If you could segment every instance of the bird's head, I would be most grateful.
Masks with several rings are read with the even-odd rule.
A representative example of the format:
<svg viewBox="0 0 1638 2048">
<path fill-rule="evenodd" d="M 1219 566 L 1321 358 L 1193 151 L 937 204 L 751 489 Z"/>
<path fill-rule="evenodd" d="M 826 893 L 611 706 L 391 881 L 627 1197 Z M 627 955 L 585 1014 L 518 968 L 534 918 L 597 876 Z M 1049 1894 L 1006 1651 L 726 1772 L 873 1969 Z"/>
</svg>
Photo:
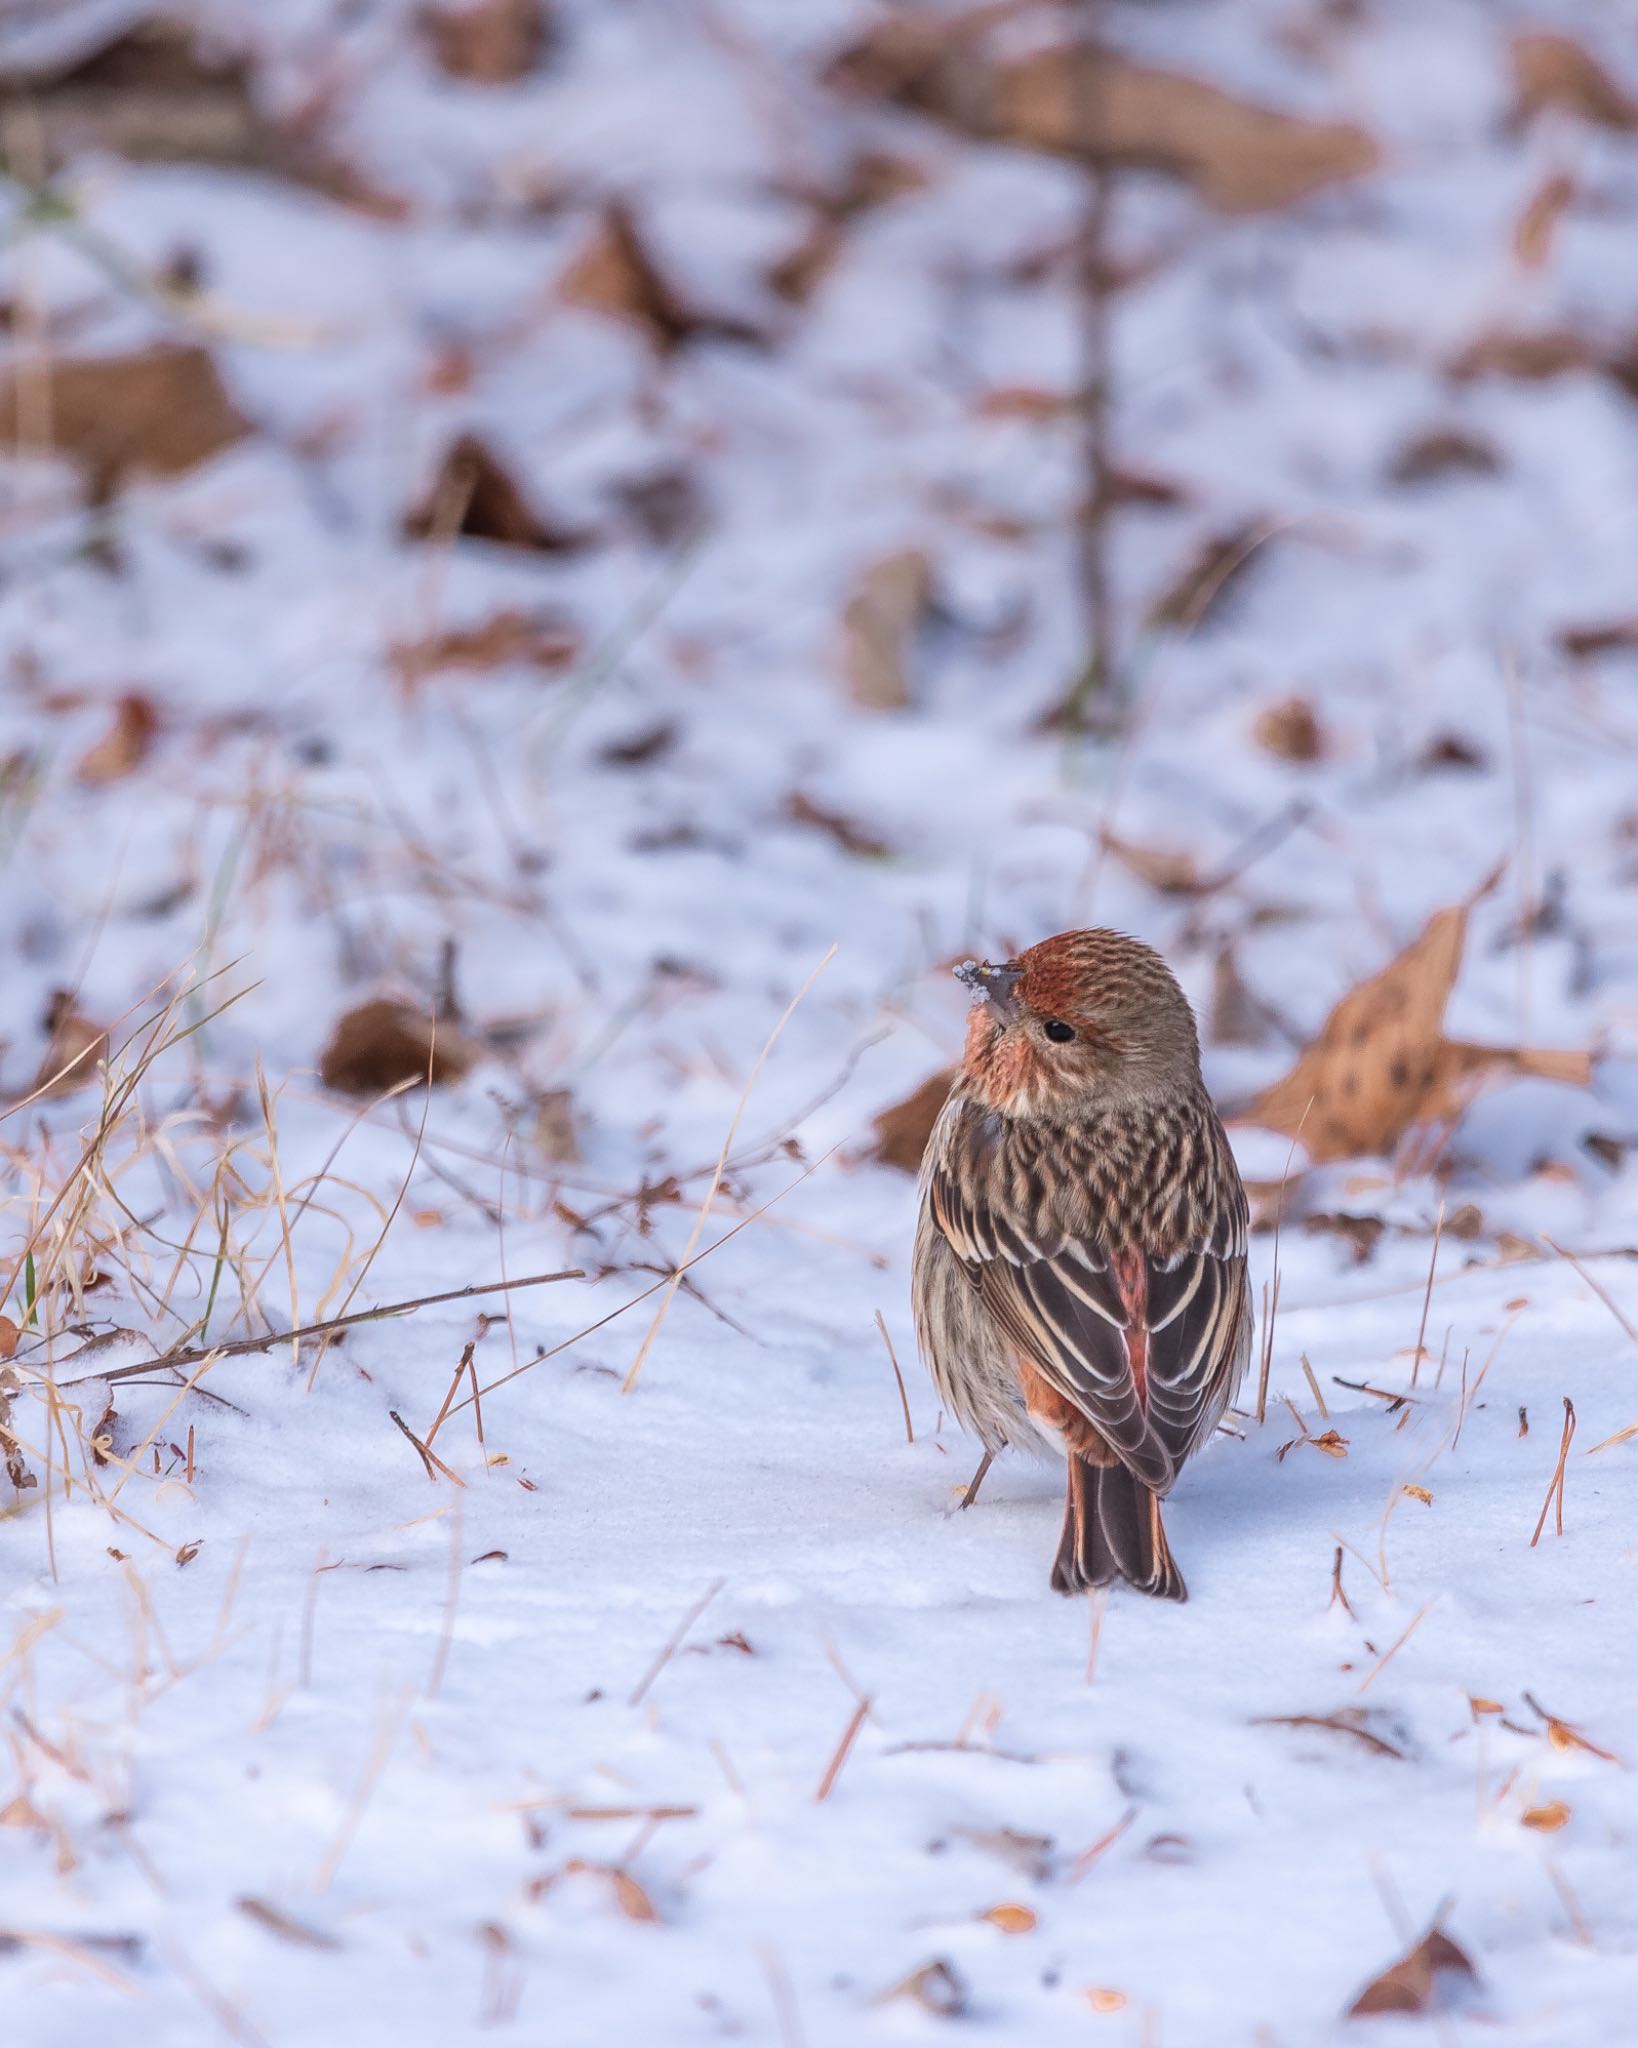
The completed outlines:
<svg viewBox="0 0 1638 2048">
<path fill-rule="evenodd" d="M 1151 947 L 1110 929 L 1086 929 L 1057 934 L 1002 964 L 965 962 L 954 971 L 978 995 L 969 1022 L 960 1084 L 969 1097 L 1010 1118 L 1060 1120 L 1101 1107 L 1154 1104 L 1189 1094 L 1200 1087 L 1199 1038 L 1190 1006 L 1170 969 Z"/>
</svg>

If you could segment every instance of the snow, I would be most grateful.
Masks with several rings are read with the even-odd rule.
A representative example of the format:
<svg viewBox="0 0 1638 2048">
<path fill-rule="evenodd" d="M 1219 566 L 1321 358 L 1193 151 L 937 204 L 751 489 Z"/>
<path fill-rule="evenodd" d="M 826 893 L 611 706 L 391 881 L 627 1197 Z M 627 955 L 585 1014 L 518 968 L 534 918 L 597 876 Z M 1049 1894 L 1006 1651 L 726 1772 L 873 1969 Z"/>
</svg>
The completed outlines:
<svg viewBox="0 0 1638 2048">
<path fill-rule="evenodd" d="M 1430 2037 L 1552 2047 L 1626 2039 L 1637 1990 L 1633 1469 L 1638 1177 L 1583 1143 L 1638 1140 L 1633 657 L 1566 662 L 1557 634 L 1632 613 L 1634 401 L 1598 375 L 1455 384 L 1451 356 L 1497 324 L 1637 332 L 1631 137 L 1507 126 L 1506 26 L 1580 33 L 1638 91 L 1605 8 L 1110 7 L 1111 34 L 1137 54 L 1383 137 L 1383 169 L 1282 215 L 1221 221 L 1147 174 L 1117 198 L 1116 436 L 1121 463 L 1186 487 L 1184 508 L 1119 513 L 1112 561 L 1136 703 L 1121 740 L 1073 746 L 1041 729 L 1081 658 L 1070 522 L 1082 483 L 1069 425 L 981 415 L 986 391 L 1068 389 L 1077 349 L 1062 250 L 1079 217 L 1074 172 L 824 95 L 813 75 L 873 10 L 568 5 L 563 54 L 540 81 L 490 92 L 441 80 L 405 5 L 335 26 L 324 7 L 219 5 L 209 19 L 252 36 L 286 100 L 335 86 L 339 142 L 407 216 L 383 221 L 249 173 L 94 159 L 70 176 L 86 221 L 142 266 L 199 255 L 224 378 L 258 434 L 188 478 L 133 483 L 93 522 L 33 463 L 8 470 L 0 544 L 0 753 L 32 756 L 41 788 L 5 781 L 6 1099 L 27 1094 L 53 989 L 123 1037 L 192 975 L 179 1022 L 243 993 L 150 1072 L 72 1242 L 104 1283 L 48 1293 L 19 1350 L 13 1421 L 36 1479 L 6 1519 L 0 1979 L 31 2048 L 79 2048 L 119 2026 L 157 2043 L 903 2043 L 942 2038 L 1186 2048 Z M 1591 1092 L 1519 1083 L 1471 1110 L 1439 1180 L 1370 1161 L 1300 1173 L 1283 1230 L 1266 1422 L 1242 1414 L 1189 1470 L 1167 1515 L 1191 1603 L 1068 1604 L 1047 1591 L 1059 1475 L 1007 1458 L 960 1512 L 976 1451 L 940 1425 L 909 1326 L 913 1182 L 868 1158 L 871 1119 L 956 1055 L 966 999 L 948 969 L 1095 920 L 1159 944 L 1205 1013 L 1221 943 L 1292 1037 L 1207 1049 L 1208 1079 L 1231 1105 L 1281 1073 L 1336 998 L 1508 859 L 1476 911 L 1449 1027 L 1457 1037 L 1600 1050 Z M 766 310 L 765 270 L 802 232 L 799 190 L 886 145 L 927 179 L 846 227 L 837 265 L 763 350 L 699 336 L 669 355 L 554 294 L 610 193 L 653 204 L 655 251 L 712 308 Z M 372 1105 L 328 1094 L 313 1070 L 341 1011 L 382 991 L 429 1005 L 447 938 L 470 1027 L 518 1026 L 461 1084 Z M 476 430 L 553 515 L 601 533 L 584 555 L 407 544 L 400 523 L 458 432 Z M 907 544 L 932 560 L 936 603 L 904 711 L 851 706 L 839 618 L 862 567 Z M 73 354 L 140 345 L 176 324 L 58 239 L 14 232 L 2 280 Z M 97 1377 L 199 1333 L 226 1207 L 229 1240 L 207 1342 L 574 1266 L 586 1275 L 218 1358 L 193 1390 Z M 568 677 L 514 664 L 403 683 L 390 650 L 510 608 L 572 618 L 586 650 Z M 100 1105 L 87 1089 L 12 1110 L 4 1130 L 6 1273 L 72 1169 Z M 1344 2008 L 1437 1917 L 1479 1973 L 1430 2020 L 1343 2021 Z M 1205 541 L 1250 520 L 1270 534 L 1219 615 L 1181 637 L 1140 622 Z M 1100 847 L 1104 831 L 1217 868 L 1288 811 L 1291 827 L 1218 892 L 1167 898 Z M 1500 471 L 1396 488 L 1386 470 L 1407 434 L 1456 422 L 1495 444 Z M 640 536 L 618 491 L 665 468 L 688 473 L 707 523 L 681 556 Z M 150 758 L 101 788 L 75 769 L 127 689 L 160 709 Z M 1510 229 L 1541 176 L 1564 163 L 1582 184 L 1547 267 L 1520 272 Z M 1296 692 L 1315 704 L 1330 750 L 1300 767 L 1256 745 L 1257 712 Z M 554 1165 L 533 1138 L 538 1092 L 569 1088 L 585 1160 Z M 641 1347 L 743 1106 L 698 1263 Z M 800 791 L 888 843 L 863 859 L 786 810 Z M 426 1468 L 393 1414 L 425 1442 L 470 1341 L 483 1418 L 458 1394 Z M 1289 1142 L 1237 1123 L 1247 1176 L 1279 1182 Z M 959 2021 L 902 1987 L 940 1958 L 963 1989 Z M 1563 1516 L 1532 1545 L 1571 1400 Z M 1382 1218 L 1369 1262 L 1308 1217 Z M 1559 878 L 1563 916 L 1520 943 L 1519 914 Z M 635 767 L 606 753 L 665 724 L 675 737 Z M 1452 733 L 1478 767 L 1418 767 Z M 1259 1300 L 1277 1265 L 1266 1228 L 1251 1253 Z M 1329 15 L 1322 61 L 1287 31 Z M 877 1310 L 904 1367 L 912 1443 Z"/>
</svg>

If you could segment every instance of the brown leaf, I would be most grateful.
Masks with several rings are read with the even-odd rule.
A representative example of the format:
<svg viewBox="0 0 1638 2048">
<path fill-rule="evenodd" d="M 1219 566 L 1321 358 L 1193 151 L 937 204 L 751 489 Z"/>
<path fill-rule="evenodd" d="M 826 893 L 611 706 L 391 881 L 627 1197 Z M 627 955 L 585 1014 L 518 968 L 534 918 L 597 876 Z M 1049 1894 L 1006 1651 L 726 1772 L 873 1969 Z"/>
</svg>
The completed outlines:
<svg viewBox="0 0 1638 2048">
<path fill-rule="evenodd" d="M 1437 1977 L 1444 1972 L 1474 1980 L 1477 1975 L 1469 1958 L 1450 1938 L 1435 1926 L 1414 1947 L 1362 1990 L 1347 2010 L 1346 2017 L 1361 2017 L 1390 2012 L 1418 2014 L 1429 2010 L 1434 2005 Z"/>
<path fill-rule="evenodd" d="M 945 2019 L 960 2017 L 968 2008 L 968 1994 L 966 1985 L 952 1964 L 943 1958 L 935 1958 L 917 1969 L 882 1995 L 882 2002 L 900 1998 L 911 1998 L 931 2015 Z"/>
<path fill-rule="evenodd" d="M 1521 1814 L 1521 1824 L 1533 1830 L 1543 1832 L 1555 1832 L 1561 1830 L 1572 1817 L 1570 1808 L 1564 1801 L 1554 1800 L 1530 1807 Z"/>
<path fill-rule="evenodd" d="M 474 434 L 461 434 L 445 456 L 425 500 L 405 519 L 404 534 L 410 539 L 446 539 L 459 535 L 507 546 L 553 554 L 573 553 L 589 545 L 591 535 L 558 523 L 537 510 L 493 451 Z"/>
<path fill-rule="evenodd" d="M 1542 329 L 1531 331 L 1496 329 L 1479 336 L 1452 358 L 1448 366 L 1451 377 L 1463 382 L 1488 377 L 1499 377 L 1528 382 L 1543 382 L 1578 371 L 1594 371 L 1605 367 L 1603 357 L 1584 336 L 1570 329 Z"/>
<path fill-rule="evenodd" d="M 9 1315 L 0 1314 L 0 1361 L 10 1361 L 15 1355 L 21 1334 L 19 1327 Z"/>
<path fill-rule="evenodd" d="M 1312 763 L 1322 758 L 1327 750 L 1326 735 L 1312 704 L 1302 696 L 1293 696 L 1265 708 L 1258 716 L 1253 727 L 1253 737 L 1266 751 L 1293 762 Z"/>
<path fill-rule="evenodd" d="M 343 1945 L 335 1936 L 296 1919 L 268 1901 L 252 1896 L 242 1896 L 234 1902 L 240 1912 L 280 1939 L 296 1946 L 321 1950 L 337 1950 Z"/>
<path fill-rule="evenodd" d="M 52 1096 L 69 1093 L 97 1080 L 97 1067 L 108 1055 L 108 1033 L 80 1012 L 71 993 L 57 990 L 50 999 L 44 1023 L 49 1040 L 28 1093 Z"/>
<path fill-rule="evenodd" d="M 964 1829 L 959 1830 L 974 1846 L 999 1858 L 1030 1879 L 1041 1883 L 1050 1875 L 1053 1838 L 1021 1832 L 1006 1826 L 992 1829 Z"/>
<path fill-rule="evenodd" d="M 630 207 L 619 200 L 606 205 L 593 235 L 559 280 L 558 294 L 565 302 L 642 328 L 665 354 L 697 334 L 742 341 L 764 341 L 763 332 L 746 320 L 696 304 L 669 279 Z"/>
<path fill-rule="evenodd" d="M 884 858 L 892 852 L 890 844 L 844 814 L 823 805 L 803 792 L 795 792 L 785 801 L 784 814 L 791 822 L 815 828 L 826 834 L 844 851 L 859 858 Z"/>
<path fill-rule="evenodd" d="M 1499 473 L 1504 463 L 1492 442 L 1463 428 L 1452 426 L 1425 430 L 1404 441 L 1387 468 L 1390 482 L 1407 487 L 1455 475 L 1483 475 Z"/>
<path fill-rule="evenodd" d="M 1410 1128 L 1453 1124 L 1484 1075 L 1503 1072 L 1584 1085 L 1591 1075 L 1590 1054 L 1470 1045 L 1451 1042 L 1443 1036 L 1443 1016 L 1462 958 L 1469 907 L 1462 905 L 1436 913 L 1419 937 L 1384 968 L 1342 997 L 1292 1071 L 1262 1094 L 1248 1112 L 1250 1120 L 1299 1138 L 1315 1164 L 1347 1157 L 1389 1154 Z"/>
<path fill-rule="evenodd" d="M 1120 837 L 1106 830 L 1102 834 L 1102 843 L 1129 871 L 1161 894 L 1184 897 L 1198 894 L 1206 885 L 1194 856 L 1188 851 L 1148 847 Z"/>
<path fill-rule="evenodd" d="M 1117 54 L 1076 45 L 1044 48 L 1011 60 L 986 52 L 985 32 L 1009 11 L 991 6 L 953 17 L 891 17 L 841 56 L 829 75 L 833 84 L 899 101 L 971 134 L 1119 166 L 1163 170 L 1188 180 L 1206 201 L 1227 212 L 1254 212 L 1290 205 L 1328 184 L 1367 172 L 1378 163 L 1378 148 L 1364 130 L 1352 124 L 1310 121 L 1243 101 L 1198 78 L 1157 69 Z"/>
<path fill-rule="evenodd" d="M 1386 1228 L 1381 1217 L 1340 1212 L 1310 1214 L 1304 1221 L 1304 1230 L 1311 1234 L 1329 1234 L 1341 1237 L 1349 1244 L 1354 1266 L 1362 1266 L 1370 1260 Z"/>
<path fill-rule="evenodd" d="M 59 451 L 82 467 L 92 498 L 102 503 L 132 475 L 173 476 L 182 474 L 236 444 L 250 432 L 249 423 L 232 404 L 209 352 L 198 345 L 168 345 L 126 355 L 76 358 L 51 364 L 40 383 L 16 371 L 0 385 L 0 435 L 27 451 Z"/>
<path fill-rule="evenodd" d="M 904 709 L 911 701 L 910 651 L 912 642 L 925 617 L 931 594 L 931 570 L 927 556 L 916 550 L 904 550 L 882 558 L 866 569 L 846 606 L 842 626 L 844 668 L 854 702 L 872 710 Z"/>
<path fill-rule="evenodd" d="M 957 1071 L 953 1066 L 932 1076 L 904 1100 L 877 1115 L 872 1122 L 875 1138 L 870 1157 L 907 1173 L 917 1174 L 930 1134 L 947 1099 Z"/>
<path fill-rule="evenodd" d="M 431 1014 L 404 1001 L 375 997 L 341 1016 L 320 1058 L 319 1074 L 325 1085 L 342 1092 L 375 1095 L 406 1081 L 425 1081 L 429 1076 L 434 1083 L 458 1080 L 468 1072 L 478 1056 L 477 1048 L 449 1023 L 435 1025 Z"/>
<path fill-rule="evenodd" d="M 1025 1905 L 1006 1903 L 993 1906 L 978 1916 L 1008 1936 L 1033 1932 L 1038 1924 L 1038 1917 L 1034 1910 Z"/>
<path fill-rule="evenodd" d="M 641 1884 L 628 1871 L 616 1867 L 610 1872 L 615 1898 L 623 1914 L 630 1920 L 650 1923 L 657 1922 L 660 1916 L 650 1896 Z"/>
<path fill-rule="evenodd" d="M 1549 175 L 1530 198 L 1515 224 L 1513 236 L 1514 253 L 1525 269 L 1541 269 L 1549 259 L 1558 224 L 1576 195 L 1575 181 L 1568 174 L 1560 172 Z"/>
<path fill-rule="evenodd" d="M 0 154 L 13 164 L 44 158 L 49 166 L 86 151 L 104 151 L 133 158 L 273 168 L 274 138 L 255 106 L 250 70 L 242 56 L 207 44 L 185 20 L 159 17 L 121 26 L 87 52 L 80 41 L 68 58 L 0 76 Z"/>
<path fill-rule="evenodd" d="M 1570 37 L 1548 32 L 1528 32 L 1515 35 L 1511 48 L 1516 91 L 1515 119 L 1523 122 L 1548 109 L 1563 109 L 1609 128 L 1625 132 L 1638 126 L 1638 101 L 1628 94 L 1584 47 Z"/>
<path fill-rule="evenodd" d="M 463 4 L 426 9 L 418 22 L 441 69 L 450 76 L 477 85 L 510 85 L 540 68 L 553 42 L 553 24 L 543 0 L 463 0 Z"/>
<path fill-rule="evenodd" d="M 1567 657 L 1578 661 L 1611 652 L 1638 652 L 1638 616 L 1580 627 L 1562 629 L 1557 636 L 1558 646 Z"/>
<path fill-rule="evenodd" d="M 862 213 L 926 186 L 927 178 L 921 167 L 910 159 L 883 151 L 867 150 L 854 159 L 840 188 L 823 196 L 804 235 L 770 269 L 766 278 L 773 292 L 793 304 L 806 304 L 835 264 L 845 246 L 844 227 Z"/>
<path fill-rule="evenodd" d="M 116 701 L 112 720 L 105 734 L 86 751 L 77 765 L 77 777 L 85 785 L 102 786 L 120 779 L 134 771 L 150 754 L 159 729 L 158 713 L 152 699 L 141 692 L 124 692 Z"/>
<path fill-rule="evenodd" d="M 1150 629 L 1169 628 L 1190 633 L 1223 615 L 1225 603 L 1260 554 L 1267 529 L 1262 523 L 1247 522 L 1206 540 L 1149 608 L 1145 621 Z"/>
<path fill-rule="evenodd" d="M 553 1163 L 573 1164 L 581 1161 L 582 1155 L 577 1135 L 572 1092 L 565 1087 L 543 1091 L 536 1099 L 533 1132 L 535 1149 L 542 1158 Z"/>
<path fill-rule="evenodd" d="M 487 671 L 512 666 L 528 666 L 552 673 L 572 664 L 582 651 L 581 635 L 562 620 L 505 608 L 476 626 L 446 629 L 415 642 L 394 643 L 389 657 L 403 682 L 411 686 L 444 669 Z"/>
</svg>

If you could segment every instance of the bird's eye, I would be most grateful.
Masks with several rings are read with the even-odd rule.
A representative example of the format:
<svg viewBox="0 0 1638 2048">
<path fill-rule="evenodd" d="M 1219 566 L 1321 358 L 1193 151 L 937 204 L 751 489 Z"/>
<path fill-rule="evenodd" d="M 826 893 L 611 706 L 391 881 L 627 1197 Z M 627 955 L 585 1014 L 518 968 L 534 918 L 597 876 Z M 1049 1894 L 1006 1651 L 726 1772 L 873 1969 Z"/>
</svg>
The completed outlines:
<svg viewBox="0 0 1638 2048">
<path fill-rule="evenodd" d="M 1043 1028 L 1046 1036 L 1055 1043 L 1066 1043 L 1072 1041 L 1076 1035 L 1074 1029 L 1065 1022 L 1055 1019 L 1049 1019 L 1044 1022 Z"/>
</svg>

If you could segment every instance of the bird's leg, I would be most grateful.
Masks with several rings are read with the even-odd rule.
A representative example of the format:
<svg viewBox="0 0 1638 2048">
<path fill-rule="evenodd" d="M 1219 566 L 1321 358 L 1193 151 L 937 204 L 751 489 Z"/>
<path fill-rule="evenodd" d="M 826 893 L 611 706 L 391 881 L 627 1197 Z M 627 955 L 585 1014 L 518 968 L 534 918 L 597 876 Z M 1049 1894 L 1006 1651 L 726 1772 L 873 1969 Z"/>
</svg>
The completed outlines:
<svg viewBox="0 0 1638 2048">
<path fill-rule="evenodd" d="M 995 1453 L 987 1448 L 973 1478 L 965 1489 L 961 1507 L 964 1511 L 974 1503 L 981 1485 L 994 1459 Z"/>
</svg>

